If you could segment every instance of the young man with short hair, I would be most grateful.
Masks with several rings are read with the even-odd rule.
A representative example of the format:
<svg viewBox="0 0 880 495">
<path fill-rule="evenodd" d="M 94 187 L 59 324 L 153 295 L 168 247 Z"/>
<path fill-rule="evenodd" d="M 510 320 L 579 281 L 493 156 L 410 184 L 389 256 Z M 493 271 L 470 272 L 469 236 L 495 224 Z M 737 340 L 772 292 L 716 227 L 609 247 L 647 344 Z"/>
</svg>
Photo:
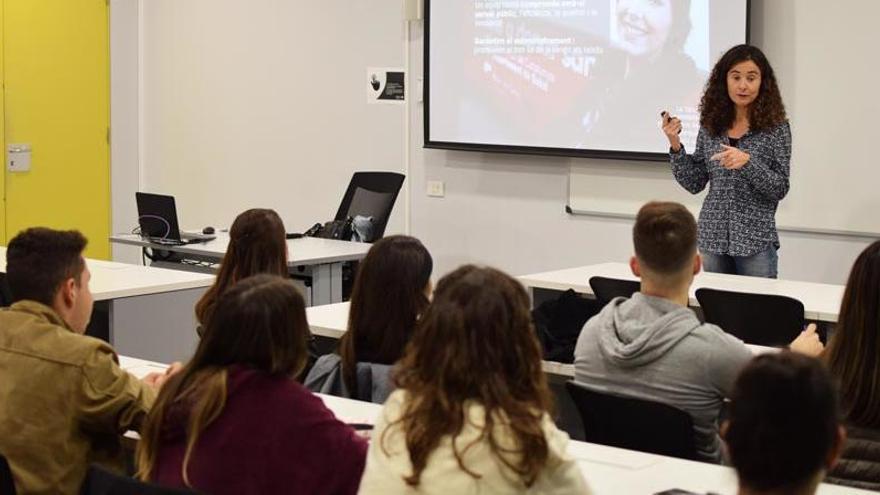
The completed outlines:
<svg viewBox="0 0 880 495">
<path fill-rule="evenodd" d="M 740 374 L 733 389 L 729 417 L 721 429 L 732 464 L 738 473 L 740 495 L 772 495 L 776 494 L 813 495 L 824 476 L 837 463 L 846 439 L 846 433 L 841 421 L 837 397 L 831 376 L 818 360 L 789 352 L 766 354 L 753 359 Z"/>
<path fill-rule="evenodd" d="M 637 216 L 633 231 L 635 253 L 630 262 L 633 273 L 641 279 L 641 290 L 630 298 L 616 298 L 586 324 L 579 337 L 575 351 L 575 380 L 585 386 L 617 395 L 642 398 L 670 404 L 689 413 L 693 419 L 697 452 L 701 459 L 717 462 L 721 459 L 717 420 L 724 400 L 730 392 L 736 376 L 753 355 L 742 342 L 714 325 L 702 323 L 688 306 L 690 285 L 701 268 L 701 258 L 697 251 L 697 225 L 691 213 L 681 204 L 668 202 L 651 202 L 642 207 Z M 792 342 L 792 347 L 815 356 L 823 349 L 813 326 Z"/>
<path fill-rule="evenodd" d="M 156 390 L 168 376 L 152 375 L 141 381 L 120 368 L 114 350 L 106 342 L 83 335 L 90 320 L 93 300 L 89 287 L 90 273 L 82 254 L 87 242 L 79 232 L 32 228 L 22 232 L 10 241 L 7 251 L 6 277 L 15 302 L 11 307 L 0 310 L 0 452 L 7 458 L 19 493 L 37 494 L 78 493 L 89 463 L 100 462 L 121 465 L 119 436 L 129 429 L 137 429 L 155 399 Z"/>
</svg>

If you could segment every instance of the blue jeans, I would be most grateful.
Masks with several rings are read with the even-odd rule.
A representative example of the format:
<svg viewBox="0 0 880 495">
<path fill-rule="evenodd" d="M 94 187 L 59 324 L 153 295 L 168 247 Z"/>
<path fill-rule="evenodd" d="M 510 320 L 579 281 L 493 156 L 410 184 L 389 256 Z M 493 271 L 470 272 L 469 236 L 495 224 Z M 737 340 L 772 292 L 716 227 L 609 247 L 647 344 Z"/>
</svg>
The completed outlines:
<svg viewBox="0 0 880 495">
<path fill-rule="evenodd" d="M 704 271 L 711 272 L 770 278 L 777 278 L 778 264 L 778 255 L 775 246 L 770 246 L 764 251 L 746 257 L 740 256 L 721 255 L 707 252 L 701 252 Z"/>
</svg>

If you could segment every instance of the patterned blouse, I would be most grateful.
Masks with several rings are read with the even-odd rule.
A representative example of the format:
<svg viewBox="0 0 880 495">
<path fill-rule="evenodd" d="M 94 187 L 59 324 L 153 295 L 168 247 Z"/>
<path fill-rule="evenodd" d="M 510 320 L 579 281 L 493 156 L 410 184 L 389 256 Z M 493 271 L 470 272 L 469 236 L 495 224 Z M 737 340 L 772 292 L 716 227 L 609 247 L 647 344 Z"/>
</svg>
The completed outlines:
<svg viewBox="0 0 880 495">
<path fill-rule="evenodd" d="M 748 132 L 740 138 L 737 147 L 750 155 L 750 160 L 740 170 L 729 170 L 722 167 L 718 161 L 709 160 L 711 156 L 722 151 L 721 145 L 728 145 L 728 136 L 713 136 L 704 127 L 699 130 L 695 152 L 688 156 L 683 145 L 679 151 L 670 153 L 673 175 L 679 184 L 694 195 L 700 192 L 709 184 L 709 191 L 704 201 L 699 217 L 699 249 L 705 252 L 735 256 L 750 256 L 764 251 L 771 246 L 779 248 L 779 241 L 775 221 L 775 214 L 779 201 L 785 197 L 789 189 L 791 146 L 790 125 L 786 122 L 766 131 Z"/>
</svg>

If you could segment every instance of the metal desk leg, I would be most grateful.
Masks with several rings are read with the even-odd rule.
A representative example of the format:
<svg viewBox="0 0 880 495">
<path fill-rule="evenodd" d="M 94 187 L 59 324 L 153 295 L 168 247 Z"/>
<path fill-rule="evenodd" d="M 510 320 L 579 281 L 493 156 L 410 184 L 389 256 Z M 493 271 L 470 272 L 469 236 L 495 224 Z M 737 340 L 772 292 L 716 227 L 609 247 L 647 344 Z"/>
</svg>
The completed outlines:
<svg viewBox="0 0 880 495">
<path fill-rule="evenodd" d="M 328 304 L 342 302 L 342 263 L 334 263 L 317 265 L 313 267 L 312 294 L 312 305 L 315 306 Z"/>
</svg>

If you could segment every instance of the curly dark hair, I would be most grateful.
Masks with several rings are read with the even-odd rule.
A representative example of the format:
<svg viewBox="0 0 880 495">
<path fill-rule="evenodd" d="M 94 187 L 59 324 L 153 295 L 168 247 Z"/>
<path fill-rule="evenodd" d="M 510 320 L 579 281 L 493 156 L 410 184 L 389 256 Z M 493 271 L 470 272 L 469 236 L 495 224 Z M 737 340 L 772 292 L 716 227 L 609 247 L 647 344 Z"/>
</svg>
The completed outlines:
<svg viewBox="0 0 880 495">
<path fill-rule="evenodd" d="M 787 121 L 786 113 L 773 69 L 763 52 L 756 47 L 744 44 L 732 47 L 718 61 L 713 68 L 700 104 L 700 125 L 716 136 L 724 135 L 733 125 L 735 117 L 735 106 L 728 93 L 727 74 L 734 65 L 751 59 L 758 67 L 761 74 L 761 83 L 758 96 L 749 108 L 749 128 L 754 131 L 768 130 Z"/>
<path fill-rule="evenodd" d="M 433 301 L 420 320 L 394 375 L 395 385 L 408 392 L 408 400 L 402 417 L 391 425 L 404 431 L 413 473 L 404 479 L 408 486 L 418 486 L 431 454 L 446 436 L 456 438 L 468 424 L 467 407 L 471 401 L 481 405 L 485 412 L 482 435 L 475 441 L 486 440 L 492 453 L 520 479 L 522 489 L 531 487 L 551 461 L 549 447 L 542 425 L 543 417 L 553 411 L 551 393 L 542 369 L 542 353 L 531 320 L 528 295 L 518 281 L 496 269 L 466 265 L 445 276 L 438 282 Z M 460 469 L 476 479 L 481 475 L 464 464 L 465 454 L 474 444 L 460 445 L 453 440 L 452 447 Z M 499 438 L 500 430 L 507 430 L 513 439 L 513 445 Z M 384 433 L 379 444 L 386 449 Z"/>
</svg>

